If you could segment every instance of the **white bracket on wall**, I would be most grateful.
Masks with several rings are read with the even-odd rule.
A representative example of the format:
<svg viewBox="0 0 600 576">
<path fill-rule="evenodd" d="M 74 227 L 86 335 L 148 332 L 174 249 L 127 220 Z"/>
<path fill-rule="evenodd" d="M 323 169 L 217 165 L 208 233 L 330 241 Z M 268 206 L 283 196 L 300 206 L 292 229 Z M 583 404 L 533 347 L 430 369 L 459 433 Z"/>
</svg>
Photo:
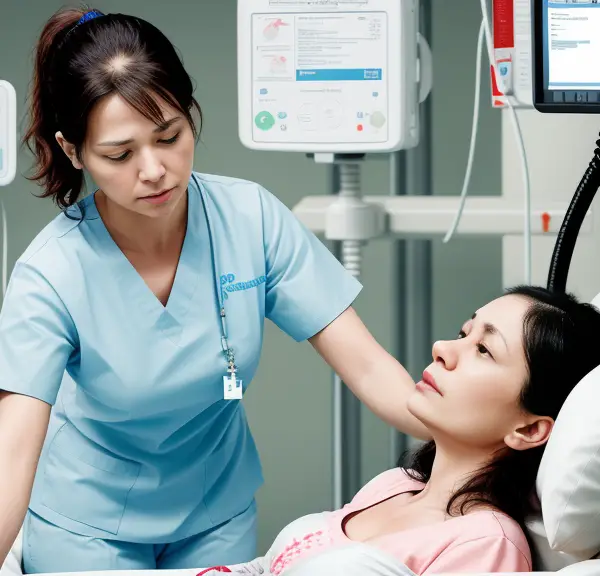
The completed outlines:
<svg viewBox="0 0 600 576">
<path fill-rule="evenodd" d="M 460 198 L 456 197 L 430 196 L 393 196 L 367 195 L 360 198 L 364 202 L 378 207 L 380 212 L 385 216 L 384 222 L 379 228 L 382 236 L 426 238 L 445 234 L 451 226 L 459 206 Z M 522 234 L 524 227 L 523 205 L 521 201 L 498 197 L 470 196 L 464 209 L 457 234 L 466 235 L 501 236 Z M 327 238 L 339 240 L 339 236 L 330 237 L 327 224 L 339 198 L 335 195 L 324 196 L 317 195 L 304 198 L 293 209 L 294 213 L 310 230 Z M 554 235 L 558 233 L 568 207 L 568 202 L 548 201 L 541 205 L 533 205 L 531 209 L 531 231 L 533 235 Z M 590 210 L 586 215 L 579 235 L 589 235 L 593 230 L 593 223 Z"/>
</svg>

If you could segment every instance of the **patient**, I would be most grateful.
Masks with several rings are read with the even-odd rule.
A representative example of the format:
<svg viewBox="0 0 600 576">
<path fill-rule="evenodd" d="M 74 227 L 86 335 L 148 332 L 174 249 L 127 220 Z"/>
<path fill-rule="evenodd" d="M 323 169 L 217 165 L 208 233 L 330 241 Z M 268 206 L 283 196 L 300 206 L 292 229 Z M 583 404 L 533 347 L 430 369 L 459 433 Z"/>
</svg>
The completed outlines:
<svg viewBox="0 0 600 576">
<path fill-rule="evenodd" d="M 531 572 L 532 556 L 524 530 L 524 520 L 535 507 L 534 489 L 537 470 L 556 416 L 573 387 L 600 362 L 600 350 L 595 337 L 600 331 L 600 313 L 591 305 L 578 303 L 572 296 L 553 294 L 541 288 L 518 287 L 480 309 L 464 324 L 455 340 L 435 343 L 432 352 L 433 360 L 408 400 L 408 411 L 426 425 L 433 438 L 415 453 L 407 470 L 399 468 L 382 473 L 362 488 L 352 501 L 341 510 L 311 515 L 294 521 L 280 533 L 266 556 L 242 568 L 248 572 L 282 574 L 301 559 L 356 541 L 366 543 L 391 555 L 418 575 L 484 572 Z"/>
</svg>

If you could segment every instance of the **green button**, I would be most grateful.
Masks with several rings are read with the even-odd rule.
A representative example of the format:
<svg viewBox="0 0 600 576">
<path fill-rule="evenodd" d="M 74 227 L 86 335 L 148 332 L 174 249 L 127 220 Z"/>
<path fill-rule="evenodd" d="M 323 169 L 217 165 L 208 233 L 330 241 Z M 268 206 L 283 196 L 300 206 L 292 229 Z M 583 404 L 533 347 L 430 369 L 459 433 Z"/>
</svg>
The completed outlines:
<svg viewBox="0 0 600 576">
<path fill-rule="evenodd" d="M 255 119 L 255 123 L 259 129 L 266 131 L 270 130 L 275 124 L 275 120 L 272 114 L 267 111 L 263 111 L 258 113 Z"/>
</svg>

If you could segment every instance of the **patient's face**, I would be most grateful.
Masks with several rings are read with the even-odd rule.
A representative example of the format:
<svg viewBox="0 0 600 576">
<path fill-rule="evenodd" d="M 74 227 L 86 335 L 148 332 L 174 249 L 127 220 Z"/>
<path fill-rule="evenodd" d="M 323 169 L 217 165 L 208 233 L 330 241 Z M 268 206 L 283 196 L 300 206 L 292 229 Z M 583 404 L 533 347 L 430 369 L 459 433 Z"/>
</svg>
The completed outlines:
<svg viewBox="0 0 600 576">
<path fill-rule="evenodd" d="M 494 450 L 504 446 L 504 438 L 516 429 L 523 420 L 524 413 L 519 403 L 519 396 L 528 376 L 527 364 L 523 344 L 523 319 L 530 304 L 528 300 L 520 296 L 508 295 L 493 301 L 477 311 L 473 318 L 464 323 L 456 340 L 435 342 L 432 350 L 433 362 L 426 371 L 434 381 L 439 391 L 421 382 L 409 399 L 408 410 L 427 426 L 436 440 L 442 439 L 464 446 L 486 450 Z"/>
</svg>

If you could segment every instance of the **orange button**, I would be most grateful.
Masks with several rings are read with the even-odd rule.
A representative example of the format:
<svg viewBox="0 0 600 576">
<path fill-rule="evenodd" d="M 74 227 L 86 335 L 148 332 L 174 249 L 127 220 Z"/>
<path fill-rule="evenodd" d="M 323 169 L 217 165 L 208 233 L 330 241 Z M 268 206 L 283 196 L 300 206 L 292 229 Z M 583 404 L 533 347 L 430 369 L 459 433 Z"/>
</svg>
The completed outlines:
<svg viewBox="0 0 600 576">
<path fill-rule="evenodd" d="M 546 211 L 541 215 L 542 223 L 542 228 L 544 233 L 550 232 L 549 231 L 549 226 L 551 218 L 550 213 L 549 215 Z"/>
</svg>

